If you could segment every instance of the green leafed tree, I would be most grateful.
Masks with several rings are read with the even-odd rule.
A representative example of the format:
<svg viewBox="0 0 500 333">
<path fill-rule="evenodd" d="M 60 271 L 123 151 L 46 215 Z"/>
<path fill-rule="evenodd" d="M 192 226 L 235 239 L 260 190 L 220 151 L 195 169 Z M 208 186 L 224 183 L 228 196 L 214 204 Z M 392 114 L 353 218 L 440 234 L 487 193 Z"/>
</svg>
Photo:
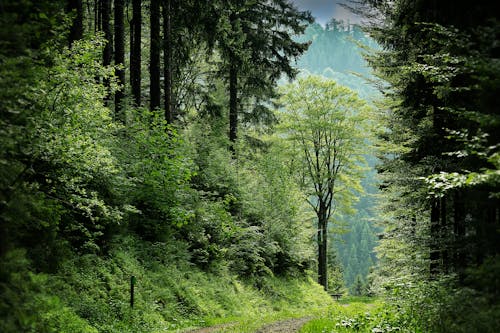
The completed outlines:
<svg viewBox="0 0 500 333">
<path fill-rule="evenodd" d="M 363 152 L 366 148 L 366 144 L 369 133 L 369 107 L 350 89 L 340 86 L 334 81 L 310 75 L 284 87 L 280 101 L 284 108 L 280 114 L 282 122 L 282 134 L 290 140 L 290 149 L 295 150 L 296 166 L 300 174 L 299 178 L 305 191 L 307 199 L 316 214 L 317 222 L 318 264 L 318 282 L 328 290 L 327 265 L 328 226 L 337 210 L 349 208 L 355 198 L 353 193 L 360 190 L 361 166 L 364 162 Z"/>
</svg>

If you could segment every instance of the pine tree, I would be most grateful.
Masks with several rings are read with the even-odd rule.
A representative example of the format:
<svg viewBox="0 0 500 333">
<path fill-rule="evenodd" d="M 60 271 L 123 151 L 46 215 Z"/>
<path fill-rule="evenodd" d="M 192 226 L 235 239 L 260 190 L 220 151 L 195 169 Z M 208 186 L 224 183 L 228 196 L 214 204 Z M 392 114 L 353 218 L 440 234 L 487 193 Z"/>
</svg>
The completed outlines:
<svg viewBox="0 0 500 333">
<path fill-rule="evenodd" d="M 136 106 L 141 106 L 141 54 L 142 22 L 141 0 L 132 0 L 132 19 L 130 23 L 130 84 L 133 101 Z"/>
<path fill-rule="evenodd" d="M 238 136 L 237 131 L 242 97 L 250 97 L 259 98 L 272 96 L 275 84 L 282 74 L 294 77 L 297 70 L 291 65 L 291 61 L 307 49 L 308 43 L 295 42 L 292 38 L 293 34 L 299 34 L 304 31 L 306 23 L 313 20 L 308 12 L 300 12 L 287 1 L 279 0 L 253 2 L 255 1 L 232 1 L 225 7 L 219 20 L 219 45 L 226 63 L 226 73 L 229 84 L 229 139 L 233 145 Z"/>
<path fill-rule="evenodd" d="M 150 63 L 149 67 L 150 79 L 150 110 L 154 110 L 160 107 L 161 92 L 160 89 L 160 52 L 161 48 L 160 31 L 160 0 L 151 0 L 150 13 Z"/>
<path fill-rule="evenodd" d="M 114 0 L 114 29 L 115 37 L 114 35 L 115 45 L 115 65 L 118 65 L 116 72 L 118 83 L 123 87 L 115 92 L 115 118 L 123 122 L 126 121 L 123 112 L 122 114 L 123 104 L 122 106 L 124 96 L 125 86 L 125 75 L 124 62 L 125 58 L 124 31 L 124 0 Z"/>
</svg>

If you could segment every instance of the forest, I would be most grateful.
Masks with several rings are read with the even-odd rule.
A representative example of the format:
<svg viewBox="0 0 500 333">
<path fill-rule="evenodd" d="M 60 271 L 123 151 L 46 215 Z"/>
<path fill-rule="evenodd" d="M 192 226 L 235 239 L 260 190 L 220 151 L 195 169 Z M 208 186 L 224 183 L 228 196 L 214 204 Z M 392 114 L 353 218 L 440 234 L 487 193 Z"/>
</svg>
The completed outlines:
<svg viewBox="0 0 500 333">
<path fill-rule="evenodd" d="M 312 14 L 288 0 L 0 0 L 0 332 L 371 332 L 500 332 L 500 114 L 497 101 L 500 93 L 500 23 L 494 1 L 409 0 L 348 0 L 342 5 L 363 19 L 356 25 L 332 17 L 324 26 L 316 22 Z"/>
</svg>

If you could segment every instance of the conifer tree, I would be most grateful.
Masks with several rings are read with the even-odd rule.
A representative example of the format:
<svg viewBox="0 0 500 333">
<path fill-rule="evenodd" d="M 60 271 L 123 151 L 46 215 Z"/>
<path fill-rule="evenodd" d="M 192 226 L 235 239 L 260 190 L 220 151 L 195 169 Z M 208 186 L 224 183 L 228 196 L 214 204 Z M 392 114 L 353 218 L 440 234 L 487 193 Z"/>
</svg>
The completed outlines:
<svg viewBox="0 0 500 333">
<path fill-rule="evenodd" d="M 124 0 L 114 0 L 114 29 L 115 37 L 114 35 L 115 45 L 115 65 L 118 65 L 116 72 L 118 83 L 123 87 L 115 92 L 115 118 L 121 121 L 125 121 L 124 116 L 122 113 L 123 105 L 122 106 L 124 95 L 125 75 L 124 62 L 125 58 L 124 31 Z"/>
<path fill-rule="evenodd" d="M 160 87 L 160 52 L 161 48 L 160 31 L 160 0 L 151 0 L 150 9 L 150 62 L 149 66 L 150 82 L 150 110 L 154 110 L 160 107 L 161 92 Z"/>
<path fill-rule="evenodd" d="M 137 106 L 141 106 L 141 49 L 142 27 L 142 19 L 141 0 L 132 0 L 132 19 L 130 23 L 130 86 L 134 104 Z"/>
<path fill-rule="evenodd" d="M 301 43 L 293 40 L 292 36 L 303 32 L 307 23 L 312 21 L 311 13 L 298 11 L 290 2 L 284 0 L 262 1 L 241 1 L 229 0 L 226 4 L 219 20 L 219 46 L 226 63 L 226 75 L 229 85 L 229 139 L 234 144 L 238 136 L 237 131 L 240 113 L 241 102 L 244 97 L 253 97 L 258 99 L 273 96 L 275 84 L 283 73 L 292 78 L 296 73 L 296 69 L 290 63 L 307 49 L 308 43 Z"/>
</svg>

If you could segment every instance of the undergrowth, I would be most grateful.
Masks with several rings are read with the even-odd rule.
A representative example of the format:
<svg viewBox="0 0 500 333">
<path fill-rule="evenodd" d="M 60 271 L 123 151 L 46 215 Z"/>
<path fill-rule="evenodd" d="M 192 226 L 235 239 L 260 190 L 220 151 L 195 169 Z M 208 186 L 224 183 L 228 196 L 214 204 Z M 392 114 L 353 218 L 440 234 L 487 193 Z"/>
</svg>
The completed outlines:
<svg viewBox="0 0 500 333">
<path fill-rule="evenodd" d="M 0 271 L 1 277 L 0 332 L 16 332 L 21 328 L 23 332 L 121 332 L 175 332 L 190 328 L 208 326 L 231 322 L 239 322 L 233 329 L 239 332 L 250 331 L 265 323 L 285 318 L 302 316 L 320 310 L 333 301 L 310 277 L 298 274 L 294 277 L 282 278 L 272 276 L 240 278 L 228 271 L 225 264 L 205 272 L 189 262 L 188 252 L 183 242 L 149 243 L 128 236 L 115 241 L 106 257 L 95 255 L 74 256 L 63 262 L 56 274 L 34 273 L 24 251 L 18 250 L 10 253 Z M 130 307 L 130 276 L 136 276 L 134 308 Z"/>
</svg>

